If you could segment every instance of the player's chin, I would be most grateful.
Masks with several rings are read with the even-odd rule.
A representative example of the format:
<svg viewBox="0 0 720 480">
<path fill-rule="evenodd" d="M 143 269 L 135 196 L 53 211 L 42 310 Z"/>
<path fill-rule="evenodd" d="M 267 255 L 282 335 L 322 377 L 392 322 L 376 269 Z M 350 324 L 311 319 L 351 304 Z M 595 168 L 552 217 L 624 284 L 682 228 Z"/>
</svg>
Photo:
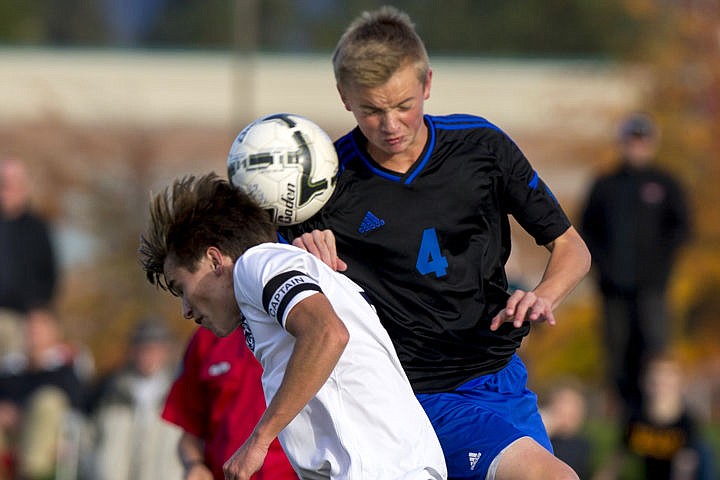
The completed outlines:
<svg viewBox="0 0 720 480">
<path fill-rule="evenodd" d="M 226 331 L 226 329 L 222 328 L 214 322 L 209 320 L 207 317 L 203 317 L 200 323 L 203 327 L 211 331 L 215 336 L 219 337 L 223 337 L 228 336 L 230 332 Z"/>
<path fill-rule="evenodd" d="M 239 327 L 241 322 L 237 319 L 228 319 L 228 321 L 222 323 L 221 325 L 215 324 L 210 328 L 216 336 L 221 337 L 225 337 L 229 335 Z"/>
<path fill-rule="evenodd" d="M 234 328 L 224 328 L 220 329 L 216 328 L 213 331 L 217 337 L 226 337 L 231 334 L 233 330 L 234 332 Z"/>
</svg>

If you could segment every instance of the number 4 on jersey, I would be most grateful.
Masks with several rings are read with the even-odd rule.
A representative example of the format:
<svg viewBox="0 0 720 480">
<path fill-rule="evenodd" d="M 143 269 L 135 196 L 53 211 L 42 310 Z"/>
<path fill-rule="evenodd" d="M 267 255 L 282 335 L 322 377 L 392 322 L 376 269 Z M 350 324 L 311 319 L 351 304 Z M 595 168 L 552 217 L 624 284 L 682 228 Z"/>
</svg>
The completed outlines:
<svg viewBox="0 0 720 480">
<path fill-rule="evenodd" d="M 434 273 L 439 278 L 446 275 L 446 271 L 448 264 L 446 257 L 442 255 L 439 244 L 435 228 L 428 228 L 423 231 L 422 239 L 419 249 L 416 265 L 417 270 L 423 275 Z"/>
</svg>

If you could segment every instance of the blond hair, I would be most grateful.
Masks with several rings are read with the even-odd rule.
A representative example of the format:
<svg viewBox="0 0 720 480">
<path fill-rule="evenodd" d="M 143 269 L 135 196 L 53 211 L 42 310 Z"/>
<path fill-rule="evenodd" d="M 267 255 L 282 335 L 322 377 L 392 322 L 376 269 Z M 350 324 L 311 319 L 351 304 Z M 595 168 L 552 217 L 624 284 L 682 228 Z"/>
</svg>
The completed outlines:
<svg viewBox="0 0 720 480">
<path fill-rule="evenodd" d="M 423 42 L 415 30 L 414 25 L 407 14 L 393 7 L 385 6 L 373 11 L 366 11 L 351 23 L 338 42 L 332 58 L 336 83 L 341 86 L 358 85 L 366 87 L 376 87 L 384 84 L 397 70 L 410 64 L 415 66 L 419 80 L 424 84 L 430 68 L 428 56 Z"/>
</svg>

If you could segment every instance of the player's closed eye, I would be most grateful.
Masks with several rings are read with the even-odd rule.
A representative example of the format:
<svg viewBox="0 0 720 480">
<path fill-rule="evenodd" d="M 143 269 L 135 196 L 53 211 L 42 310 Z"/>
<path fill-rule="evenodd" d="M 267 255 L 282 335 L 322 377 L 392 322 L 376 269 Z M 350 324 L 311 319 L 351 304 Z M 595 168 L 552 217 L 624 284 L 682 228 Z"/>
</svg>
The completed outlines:
<svg viewBox="0 0 720 480">
<path fill-rule="evenodd" d="M 173 296 L 177 297 L 181 297 L 183 296 L 182 289 L 177 286 L 174 282 L 168 282 L 166 285 L 168 292 L 170 292 Z"/>
</svg>

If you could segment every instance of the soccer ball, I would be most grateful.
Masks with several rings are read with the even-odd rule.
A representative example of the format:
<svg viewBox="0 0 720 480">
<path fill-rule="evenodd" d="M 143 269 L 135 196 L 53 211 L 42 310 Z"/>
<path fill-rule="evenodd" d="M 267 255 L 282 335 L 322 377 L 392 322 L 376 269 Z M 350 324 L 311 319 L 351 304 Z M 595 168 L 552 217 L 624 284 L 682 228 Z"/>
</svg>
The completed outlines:
<svg viewBox="0 0 720 480">
<path fill-rule="evenodd" d="M 254 198 L 270 215 L 275 224 L 281 226 L 293 225 L 305 221 L 317 212 L 327 202 L 334 191 L 338 169 L 338 159 L 331 139 L 317 124 L 298 114 L 278 113 L 257 119 L 242 130 L 233 142 L 228 157 L 228 178 L 233 185 L 242 189 Z"/>
</svg>

